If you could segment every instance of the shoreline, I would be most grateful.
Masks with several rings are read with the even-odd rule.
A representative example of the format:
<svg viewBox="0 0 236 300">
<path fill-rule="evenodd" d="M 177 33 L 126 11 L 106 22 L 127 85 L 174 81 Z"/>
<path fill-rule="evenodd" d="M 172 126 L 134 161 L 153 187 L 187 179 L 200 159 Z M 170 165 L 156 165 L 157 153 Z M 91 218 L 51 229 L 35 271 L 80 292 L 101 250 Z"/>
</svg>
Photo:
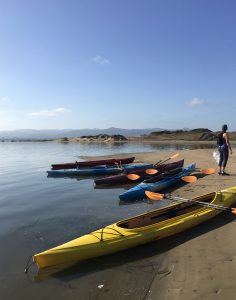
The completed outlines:
<svg viewBox="0 0 236 300">
<path fill-rule="evenodd" d="M 72 139 L 66 142 L 59 140 L 55 140 L 51 142 L 66 143 L 72 143 L 91 144 L 103 144 L 107 143 L 111 144 L 134 143 L 140 143 L 159 144 L 205 144 L 216 145 L 216 142 L 214 141 L 204 141 L 184 140 L 156 140 L 136 139 L 132 139 L 134 138 L 123 141 L 111 141 L 113 140 L 105 141 L 107 140 L 101 141 L 97 140 L 87 141 L 75 139 Z M 235 143 L 236 145 L 236 141 L 233 141 L 232 144 Z"/>
<path fill-rule="evenodd" d="M 139 143 L 148 144 L 171 145 L 209 145 L 217 147 L 216 142 L 215 140 L 204 140 L 182 139 L 157 139 L 137 137 L 128 137 L 127 140 L 123 140 L 101 139 L 92 139 L 88 140 L 77 138 L 69 138 L 68 140 L 58 139 L 26 139 L 12 140 L 14 139 L 8 140 L 0 140 L 0 143 L 4 144 L 5 143 L 31 143 L 29 142 L 36 143 L 48 143 L 77 144 L 75 143 L 82 144 L 112 144 Z M 236 145 L 236 140 L 232 140 L 230 141 L 231 145 Z"/>
</svg>

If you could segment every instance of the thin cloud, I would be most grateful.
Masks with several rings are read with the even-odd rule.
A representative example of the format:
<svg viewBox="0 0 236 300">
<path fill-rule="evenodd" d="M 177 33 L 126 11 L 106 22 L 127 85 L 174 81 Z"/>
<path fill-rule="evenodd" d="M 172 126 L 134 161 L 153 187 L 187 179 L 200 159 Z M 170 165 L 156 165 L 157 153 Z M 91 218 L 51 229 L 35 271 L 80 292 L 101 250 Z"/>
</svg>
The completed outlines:
<svg viewBox="0 0 236 300">
<path fill-rule="evenodd" d="M 7 97 L 2 97 L 1 100 L 3 102 L 10 102 L 10 99 Z"/>
<path fill-rule="evenodd" d="M 71 112 L 71 111 L 65 108 L 57 108 L 53 110 L 42 110 L 37 112 L 33 112 L 28 114 L 29 116 L 33 116 L 34 118 L 34 116 L 38 117 L 36 116 L 45 117 L 55 117 L 62 114 L 66 113 Z"/>
<path fill-rule="evenodd" d="M 187 106 L 194 107 L 202 105 L 206 102 L 205 101 L 201 99 L 195 98 L 193 98 L 193 99 L 187 102 L 186 101 Z"/>
<path fill-rule="evenodd" d="M 99 55 L 97 55 L 91 59 L 94 63 L 102 65 L 109 64 L 110 64 L 110 61 L 107 59 Z"/>
</svg>

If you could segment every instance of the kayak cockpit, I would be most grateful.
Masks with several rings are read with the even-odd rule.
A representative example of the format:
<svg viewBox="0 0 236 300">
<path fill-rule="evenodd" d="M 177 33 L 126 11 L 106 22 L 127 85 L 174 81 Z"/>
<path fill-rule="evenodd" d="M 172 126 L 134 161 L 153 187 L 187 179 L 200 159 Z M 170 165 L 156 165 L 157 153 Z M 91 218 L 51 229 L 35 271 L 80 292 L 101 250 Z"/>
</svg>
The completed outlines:
<svg viewBox="0 0 236 300">
<path fill-rule="evenodd" d="M 200 205 L 191 202 L 187 203 L 179 203 L 149 212 L 138 216 L 133 218 L 128 219 L 121 221 L 116 224 L 118 227 L 123 228 L 132 229 L 139 228 L 151 225 L 156 224 L 160 222 L 184 215 L 199 210 Z M 199 197 L 194 199 L 199 201 L 199 200 L 203 202 L 208 203 L 212 202 L 216 195 L 216 193 L 215 192 Z"/>
</svg>

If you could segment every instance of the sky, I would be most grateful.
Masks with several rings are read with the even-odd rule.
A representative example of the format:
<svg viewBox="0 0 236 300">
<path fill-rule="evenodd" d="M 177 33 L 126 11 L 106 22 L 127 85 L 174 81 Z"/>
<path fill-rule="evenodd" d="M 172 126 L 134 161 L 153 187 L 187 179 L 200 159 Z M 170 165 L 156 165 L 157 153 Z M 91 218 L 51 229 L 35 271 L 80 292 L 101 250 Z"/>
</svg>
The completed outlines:
<svg viewBox="0 0 236 300">
<path fill-rule="evenodd" d="M 214 131 L 221 129 L 222 124 L 227 123 L 230 131 L 236 130 L 236 20 L 235 16 L 236 1 L 232 0 L 42 0 L 0 0 L 0 130 L 31 129 L 66 129 L 105 128 L 114 127 L 131 129 L 152 128 L 174 129 L 191 128 L 207 128 Z"/>
</svg>

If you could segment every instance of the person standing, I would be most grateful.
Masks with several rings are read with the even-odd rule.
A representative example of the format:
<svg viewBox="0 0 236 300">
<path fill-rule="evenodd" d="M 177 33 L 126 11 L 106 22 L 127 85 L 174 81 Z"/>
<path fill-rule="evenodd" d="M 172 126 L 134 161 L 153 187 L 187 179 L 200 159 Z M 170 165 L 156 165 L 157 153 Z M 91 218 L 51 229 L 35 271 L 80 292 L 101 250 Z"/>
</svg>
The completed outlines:
<svg viewBox="0 0 236 300">
<path fill-rule="evenodd" d="M 221 175 L 230 175 L 230 174 L 225 172 L 225 168 L 227 164 L 229 155 L 229 150 L 232 155 L 232 150 L 229 139 L 229 135 L 227 131 L 228 129 L 228 127 L 225 123 L 222 127 L 222 131 L 219 133 L 217 141 L 220 157 L 218 165 L 218 174 Z"/>
</svg>

